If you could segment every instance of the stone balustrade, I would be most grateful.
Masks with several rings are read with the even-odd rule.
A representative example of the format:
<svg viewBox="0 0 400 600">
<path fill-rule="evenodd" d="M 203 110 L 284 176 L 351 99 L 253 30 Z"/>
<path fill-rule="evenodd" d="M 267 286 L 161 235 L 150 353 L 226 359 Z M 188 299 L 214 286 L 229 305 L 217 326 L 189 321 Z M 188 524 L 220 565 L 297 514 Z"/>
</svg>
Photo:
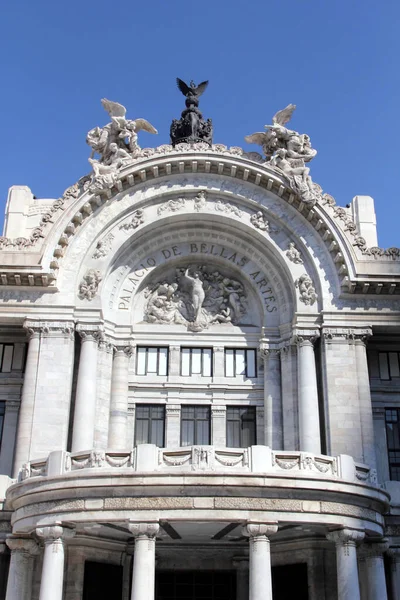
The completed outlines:
<svg viewBox="0 0 400 600">
<path fill-rule="evenodd" d="M 320 479 L 344 480 L 367 485 L 377 485 L 376 472 L 366 465 L 354 462 L 353 457 L 343 454 L 335 457 L 296 451 L 273 451 L 267 446 L 258 445 L 243 449 L 239 448 L 217 448 L 213 446 L 194 446 L 171 449 L 159 448 L 151 444 L 142 444 L 130 451 L 101 451 L 95 450 L 71 453 L 62 451 L 51 452 L 47 459 L 34 460 L 24 464 L 19 475 L 19 482 L 34 477 L 55 476 L 86 469 L 129 470 L 135 472 L 155 472 L 188 473 L 192 472 L 244 474 L 249 473 L 259 473 L 275 476 L 313 477 Z"/>
</svg>

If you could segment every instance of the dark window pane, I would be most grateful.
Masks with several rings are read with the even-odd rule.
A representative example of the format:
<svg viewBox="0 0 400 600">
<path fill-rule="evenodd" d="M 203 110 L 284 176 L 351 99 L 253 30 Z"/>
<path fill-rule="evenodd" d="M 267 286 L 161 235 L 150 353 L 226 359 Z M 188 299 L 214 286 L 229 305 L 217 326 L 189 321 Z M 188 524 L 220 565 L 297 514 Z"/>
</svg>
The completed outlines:
<svg viewBox="0 0 400 600">
<path fill-rule="evenodd" d="M 136 408 L 135 431 L 135 445 L 145 443 L 151 443 L 163 448 L 164 442 L 165 414 L 165 408 L 161 405 L 137 405 Z"/>
</svg>

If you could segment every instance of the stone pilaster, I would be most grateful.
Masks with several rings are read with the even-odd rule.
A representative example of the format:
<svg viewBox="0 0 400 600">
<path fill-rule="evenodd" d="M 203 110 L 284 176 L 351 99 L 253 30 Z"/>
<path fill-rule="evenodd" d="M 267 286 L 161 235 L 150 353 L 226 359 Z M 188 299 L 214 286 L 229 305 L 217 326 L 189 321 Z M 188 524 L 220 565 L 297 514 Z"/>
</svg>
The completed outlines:
<svg viewBox="0 0 400 600">
<path fill-rule="evenodd" d="M 297 345 L 298 367 L 298 398 L 299 432 L 300 450 L 317 454 L 321 454 L 321 445 L 318 396 L 315 359 L 314 352 L 314 343 L 319 334 L 315 331 L 303 330 L 297 330 L 294 340 Z"/>
<path fill-rule="evenodd" d="M 214 446 L 218 446 L 222 447 L 226 446 L 226 406 L 220 405 L 211 405 L 211 442 Z"/>
<path fill-rule="evenodd" d="M 338 600 L 360 600 L 360 588 L 358 574 L 357 555 L 356 544 L 362 541 L 365 535 L 364 531 L 348 529 L 342 529 L 329 533 L 327 536 L 328 540 L 334 542 L 336 546 Z"/>
<path fill-rule="evenodd" d="M 392 599 L 396 600 L 400 599 L 400 547 L 390 547 L 387 552 L 390 559 L 390 576 L 391 580 L 390 583 L 392 595 Z"/>
<path fill-rule="evenodd" d="M 297 365 L 297 344 L 287 343 L 281 347 L 280 356 L 281 364 L 282 406 L 283 436 L 283 450 L 299 450 L 299 445 L 298 405 L 298 388 Z"/>
<path fill-rule="evenodd" d="M 36 529 L 37 536 L 44 541 L 44 551 L 42 571 L 39 600 L 62 600 L 63 594 L 64 566 L 64 547 L 65 541 L 73 536 L 75 532 L 58 525 L 48 526 Z"/>
<path fill-rule="evenodd" d="M 180 376 L 181 368 L 181 359 L 180 354 L 181 350 L 180 346 L 173 345 L 169 347 L 169 376 L 174 377 Z"/>
<path fill-rule="evenodd" d="M 213 369 L 213 378 L 225 378 L 225 352 L 223 346 L 214 346 L 213 351 L 214 362 Z"/>
<path fill-rule="evenodd" d="M 97 367 L 96 402 L 96 414 L 94 436 L 94 449 L 104 451 L 108 449 L 108 436 L 110 413 L 111 391 L 112 371 L 114 348 L 109 337 L 105 337 L 99 342 Z"/>
<path fill-rule="evenodd" d="M 249 600 L 249 557 L 234 557 L 233 561 L 233 565 L 236 570 L 236 600 Z"/>
<path fill-rule="evenodd" d="M 11 556 L 9 572 L 7 584 L 6 600 L 30 600 L 32 592 L 33 565 L 34 557 L 39 553 L 39 549 L 35 541 L 29 538 L 11 537 L 6 539 L 6 543 L 11 552 Z"/>
<path fill-rule="evenodd" d="M 38 458 L 45 457 L 51 450 L 65 450 L 67 442 L 74 355 L 74 322 L 50 322 L 26 321 L 24 325 L 29 337 L 28 351 L 21 400 L 13 473 L 16 478 L 23 463 L 27 462 L 32 458 Z M 41 435 L 31 435 L 37 428 L 41 430 Z M 54 372 L 54 364 L 57 364 L 57 373 Z M 52 411 L 48 410 L 49 405 L 53 406 Z"/>
<path fill-rule="evenodd" d="M 130 358 L 134 352 L 134 348 L 128 345 L 122 346 L 115 346 L 112 373 L 110 413 L 108 443 L 109 450 L 123 450 L 127 449 L 127 425 L 128 403 L 129 379 L 129 364 Z"/>
<path fill-rule="evenodd" d="M 131 600 L 154 600 L 155 582 L 155 539 L 159 530 L 159 526 L 158 522 L 146 523 L 133 523 L 129 522 L 128 527 L 135 539 L 134 559 L 132 577 L 132 587 Z"/>
<path fill-rule="evenodd" d="M 278 531 L 278 527 L 277 523 L 249 523 L 243 527 L 243 535 L 249 537 L 249 600 L 272 600 L 271 558 L 270 557 L 270 544 L 269 537 Z"/>
<path fill-rule="evenodd" d="M 180 434 L 181 412 L 181 404 L 167 404 L 165 408 L 166 413 L 165 414 L 166 417 L 165 422 L 165 447 L 170 448 L 176 448 L 180 446 Z"/>
<path fill-rule="evenodd" d="M 96 411 L 97 379 L 97 369 L 98 345 L 103 337 L 103 331 L 102 324 L 98 323 L 91 324 L 78 324 L 77 329 L 81 338 L 81 347 L 75 403 L 75 409 L 73 425 L 72 444 L 71 452 L 77 452 L 85 450 L 91 450 L 94 446 L 94 435 Z"/>
<path fill-rule="evenodd" d="M 282 408 L 281 374 L 280 365 L 280 350 L 270 347 L 262 341 L 260 347 L 260 355 L 264 363 L 264 444 L 275 450 L 283 450 L 283 431 Z"/>
<path fill-rule="evenodd" d="M 375 444 L 372 406 L 368 367 L 366 345 L 369 338 L 372 334 L 370 327 L 365 329 L 353 331 L 350 335 L 354 341 L 357 373 L 357 377 L 359 398 L 359 409 L 363 450 L 363 461 L 373 469 L 377 467 Z"/>
<path fill-rule="evenodd" d="M 368 591 L 368 600 L 387 600 L 387 595 L 386 580 L 383 555 L 388 549 L 388 543 L 386 539 L 383 539 L 379 541 L 372 541 L 362 545 L 361 552 L 366 564 L 367 583 Z"/>
</svg>

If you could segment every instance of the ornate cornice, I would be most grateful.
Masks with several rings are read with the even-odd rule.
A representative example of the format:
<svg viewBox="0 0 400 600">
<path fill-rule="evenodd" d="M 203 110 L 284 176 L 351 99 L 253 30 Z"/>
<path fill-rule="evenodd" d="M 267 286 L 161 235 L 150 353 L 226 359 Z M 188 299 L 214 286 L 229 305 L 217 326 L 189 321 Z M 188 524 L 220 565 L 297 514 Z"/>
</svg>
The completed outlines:
<svg viewBox="0 0 400 600">
<path fill-rule="evenodd" d="M 53 337 L 67 337 L 73 340 L 74 336 L 75 326 L 74 322 L 70 321 L 62 322 L 64 321 L 36 321 L 26 320 L 23 325 L 23 327 L 26 331 L 29 338 L 36 336 Z"/>
</svg>

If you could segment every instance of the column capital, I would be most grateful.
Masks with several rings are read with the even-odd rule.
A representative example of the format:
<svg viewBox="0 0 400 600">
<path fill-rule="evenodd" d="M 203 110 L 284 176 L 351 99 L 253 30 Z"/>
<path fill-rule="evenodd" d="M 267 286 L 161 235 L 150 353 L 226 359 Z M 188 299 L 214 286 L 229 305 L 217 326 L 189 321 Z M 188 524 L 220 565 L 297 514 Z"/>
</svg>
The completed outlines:
<svg viewBox="0 0 400 600">
<path fill-rule="evenodd" d="M 43 540 L 45 544 L 48 544 L 72 538 L 75 534 L 74 529 L 66 528 L 60 525 L 52 525 L 48 526 L 36 528 L 36 534 L 39 538 Z"/>
<path fill-rule="evenodd" d="M 319 338 L 320 334 L 318 330 L 308 329 L 297 329 L 293 331 L 293 336 L 291 342 L 299 347 L 308 346 L 313 346 L 317 339 Z"/>
<path fill-rule="evenodd" d="M 348 545 L 355 545 L 363 540 L 365 536 L 365 531 L 361 530 L 345 528 L 329 532 L 326 536 L 328 540 L 333 542 L 337 545 L 345 546 Z"/>
<path fill-rule="evenodd" d="M 357 344 L 366 346 L 367 343 L 370 337 L 372 337 L 372 328 L 368 327 L 360 329 L 351 329 L 349 333 L 350 337 L 351 341 L 352 340 Z"/>
<path fill-rule="evenodd" d="M 242 527 L 242 534 L 247 537 L 251 538 L 264 537 L 264 536 L 268 537 L 274 534 L 278 531 L 278 522 L 273 522 L 269 523 L 248 523 Z"/>
<path fill-rule="evenodd" d="M 260 356 L 265 360 L 276 358 L 279 358 L 281 350 L 277 347 L 268 343 L 269 342 L 260 341 L 259 350 Z"/>
<path fill-rule="evenodd" d="M 154 539 L 159 531 L 159 522 L 141 523 L 136 523 L 128 522 L 128 528 L 132 535 L 137 539 L 145 539 L 143 538 Z"/>
<path fill-rule="evenodd" d="M 118 342 L 113 345 L 114 354 L 117 355 L 124 355 L 128 358 L 129 358 L 134 354 L 136 347 L 133 345 L 129 344 L 129 342 Z"/>
<path fill-rule="evenodd" d="M 6 539 L 5 541 L 9 549 L 13 552 L 17 552 L 26 553 L 31 555 L 35 555 L 39 554 L 40 550 L 37 544 L 33 539 L 29 538 L 15 537 L 14 536 Z"/>
<path fill-rule="evenodd" d="M 73 321 L 49 321 L 32 320 L 26 319 L 22 327 L 26 330 L 29 339 L 42 335 L 48 337 L 68 337 L 72 339 L 74 338 L 75 325 Z"/>
<path fill-rule="evenodd" d="M 113 354 L 114 352 L 114 346 L 109 337 L 104 335 L 100 336 L 99 343 L 99 349 L 109 354 Z"/>
<path fill-rule="evenodd" d="M 77 323 L 76 329 L 80 336 L 83 342 L 88 341 L 94 341 L 100 343 L 105 340 L 103 322 L 94 322 L 92 323 Z"/>
<path fill-rule="evenodd" d="M 381 540 L 365 542 L 360 549 L 362 557 L 368 558 L 383 558 L 383 554 L 387 551 L 389 547 L 389 543 L 386 538 L 382 538 Z"/>
</svg>

